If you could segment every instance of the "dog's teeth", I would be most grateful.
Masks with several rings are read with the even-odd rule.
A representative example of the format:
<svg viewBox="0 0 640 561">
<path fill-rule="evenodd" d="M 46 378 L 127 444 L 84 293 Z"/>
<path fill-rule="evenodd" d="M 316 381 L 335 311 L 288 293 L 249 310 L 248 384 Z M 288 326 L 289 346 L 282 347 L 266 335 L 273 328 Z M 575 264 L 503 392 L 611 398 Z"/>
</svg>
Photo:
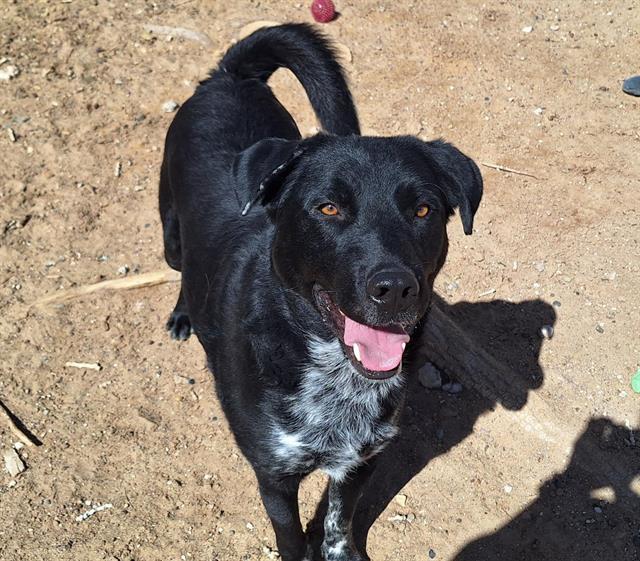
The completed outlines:
<svg viewBox="0 0 640 561">
<path fill-rule="evenodd" d="M 354 343 L 353 347 L 353 351 L 355 356 L 359 363 L 360 361 L 361 363 L 361 358 L 360 351 L 359 347 L 357 343 Z"/>
<path fill-rule="evenodd" d="M 402 350 L 404 351 L 406 347 L 406 343 L 403 342 L 402 345 Z"/>
<path fill-rule="evenodd" d="M 344 312 L 341 311 L 343 310 L 339 310 L 339 313 L 343 316 L 345 316 Z"/>
</svg>

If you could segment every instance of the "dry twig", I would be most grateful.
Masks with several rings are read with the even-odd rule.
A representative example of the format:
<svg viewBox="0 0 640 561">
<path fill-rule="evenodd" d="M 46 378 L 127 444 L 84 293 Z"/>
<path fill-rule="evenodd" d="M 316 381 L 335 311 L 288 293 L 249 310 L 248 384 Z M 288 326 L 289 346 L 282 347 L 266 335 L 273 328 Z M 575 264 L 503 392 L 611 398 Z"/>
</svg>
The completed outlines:
<svg viewBox="0 0 640 561">
<path fill-rule="evenodd" d="M 23 443 L 28 446 L 33 446 L 39 444 L 35 440 L 21 429 L 14 421 L 8 410 L 1 400 L 0 402 L 0 417 L 3 417 L 9 426 L 12 433 Z"/>
<path fill-rule="evenodd" d="M 500 171 L 511 173 L 515 174 L 534 178 L 539 179 L 538 177 L 530 173 L 517 170 L 496 164 L 492 164 L 484 162 L 480 162 L 483 166 L 494 169 Z"/>
<path fill-rule="evenodd" d="M 176 282 L 180 280 L 180 273 L 172 270 L 162 270 L 119 279 L 108 280 L 88 285 L 83 285 L 59 292 L 38 300 L 32 304 L 32 307 L 43 308 L 59 305 L 74 299 L 101 291 L 129 289 L 145 287 L 171 282 Z"/>
</svg>

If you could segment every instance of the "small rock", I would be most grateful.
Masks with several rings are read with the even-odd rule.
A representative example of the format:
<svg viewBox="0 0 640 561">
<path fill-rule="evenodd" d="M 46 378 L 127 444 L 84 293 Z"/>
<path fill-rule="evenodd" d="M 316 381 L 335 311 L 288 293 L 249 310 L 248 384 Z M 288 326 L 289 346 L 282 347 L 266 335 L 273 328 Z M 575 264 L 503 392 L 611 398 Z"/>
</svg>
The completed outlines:
<svg viewBox="0 0 640 561">
<path fill-rule="evenodd" d="M 12 65 L 8 65 L 3 68 L 0 68 L 0 81 L 8 81 L 18 76 L 20 72 L 17 66 Z"/>
<path fill-rule="evenodd" d="M 536 116 L 541 116 L 543 113 L 545 108 L 539 107 L 533 110 L 534 114 L 538 115 Z"/>
<path fill-rule="evenodd" d="M 432 363 L 428 362 L 420 368 L 418 375 L 419 382 L 424 387 L 428 389 L 440 389 L 442 386 L 442 377 L 440 371 Z"/>
<path fill-rule="evenodd" d="M 406 506 L 407 500 L 407 496 L 403 494 L 398 494 L 394 499 L 396 503 L 403 507 Z"/>
<path fill-rule="evenodd" d="M 623 92 L 635 96 L 640 96 L 640 75 L 637 75 L 624 80 L 622 87 Z"/>
<path fill-rule="evenodd" d="M 509 494 L 513 491 L 513 487 L 510 485 L 508 484 L 504 486 L 503 489 L 505 493 Z"/>
<path fill-rule="evenodd" d="M 117 269 L 117 274 L 122 276 L 126 275 L 129 271 L 130 269 L 128 265 L 123 265 Z"/>
<path fill-rule="evenodd" d="M 430 559 L 434 559 L 436 558 L 436 554 L 435 550 L 434 550 L 430 548 L 428 552 L 428 555 Z"/>
<path fill-rule="evenodd" d="M 617 275 L 618 274 L 614 271 L 610 271 L 612 272 L 607 272 L 602 275 L 602 280 L 610 281 L 614 281 L 616 279 Z"/>
<path fill-rule="evenodd" d="M 554 330 L 553 326 L 549 325 L 546 325 L 542 326 L 541 331 L 542 336 L 546 339 L 550 339 L 552 338 L 554 334 Z"/>
<path fill-rule="evenodd" d="M 412 523 L 414 522 L 416 517 L 415 516 L 413 513 L 409 513 L 406 518 L 408 523 Z"/>
<path fill-rule="evenodd" d="M 604 325 L 602 322 L 598 322 L 595 328 L 598 333 L 604 333 L 605 329 L 604 330 Z"/>
<path fill-rule="evenodd" d="M 458 394 L 462 392 L 463 388 L 462 384 L 461 384 L 457 382 L 453 382 L 449 384 L 446 385 L 448 386 L 446 390 L 444 391 L 446 391 L 451 394 Z M 444 389 L 444 385 L 443 388 Z"/>
<path fill-rule="evenodd" d="M 539 272 L 544 272 L 545 270 L 545 263 L 541 261 L 539 262 L 534 262 L 534 268 Z"/>
<path fill-rule="evenodd" d="M 597 506 L 595 507 L 594 508 L 594 512 L 598 514 L 601 514 L 603 511 L 601 507 Z"/>
<path fill-rule="evenodd" d="M 114 170 L 114 176 L 117 178 L 121 176 L 122 170 L 122 163 L 119 161 L 115 163 Z"/>
<path fill-rule="evenodd" d="M 178 103 L 172 100 L 170 100 L 165 102 L 162 106 L 162 111 L 166 113 L 172 113 L 176 111 L 178 109 L 179 105 Z"/>
<path fill-rule="evenodd" d="M 17 138 L 17 137 L 13 129 L 9 127 L 7 129 L 7 133 L 10 141 L 14 143 L 16 142 Z"/>
<path fill-rule="evenodd" d="M 533 30 L 533 26 L 526 26 L 522 28 L 522 32 L 525 33 L 531 33 Z"/>
<path fill-rule="evenodd" d="M 254 529 L 254 525 L 250 522 L 247 522 L 246 524 L 246 528 L 251 531 L 252 530 Z"/>
<path fill-rule="evenodd" d="M 552 303 L 553 307 L 559 308 L 560 306 L 561 308 L 561 302 L 557 300 L 554 300 Z"/>
<path fill-rule="evenodd" d="M 551 25 L 549 29 L 552 31 L 557 31 L 559 30 L 559 26 L 554 24 L 555 25 Z"/>
<path fill-rule="evenodd" d="M 265 556 L 270 559 L 279 559 L 280 557 L 280 553 L 275 550 L 274 550 L 267 546 L 263 546 L 262 551 Z"/>
<path fill-rule="evenodd" d="M 14 477 L 25 471 L 26 467 L 24 463 L 20 457 L 15 449 L 10 449 L 5 451 L 3 455 L 4 459 L 5 467 L 6 471 L 13 477 Z"/>
</svg>

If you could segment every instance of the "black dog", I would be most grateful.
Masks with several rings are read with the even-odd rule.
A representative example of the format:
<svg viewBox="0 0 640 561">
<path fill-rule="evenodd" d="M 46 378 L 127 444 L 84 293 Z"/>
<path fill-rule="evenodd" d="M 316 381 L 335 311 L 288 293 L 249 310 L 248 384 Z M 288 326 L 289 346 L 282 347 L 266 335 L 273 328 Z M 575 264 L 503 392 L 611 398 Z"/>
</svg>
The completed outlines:
<svg viewBox="0 0 640 561">
<path fill-rule="evenodd" d="M 442 141 L 424 142 L 412 137 L 380 138 L 360 137 L 358 119 L 342 71 L 325 39 L 307 25 L 285 25 L 259 30 L 234 46 L 176 115 L 167 136 L 160 186 L 160 206 L 167 263 L 183 275 L 180 295 L 167 327 L 175 339 L 186 339 L 193 328 L 205 350 L 215 378 L 217 393 L 239 446 L 253 466 L 283 561 L 299 561 L 312 558 L 299 518 L 297 494 L 301 479 L 318 468 L 330 475 L 329 504 L 321 553 L 326 561 L 353 561 L 367 558 L 352 545 L 351 520 L 364 482 L 374 467 L 374 457 L 395 434 L 407 376 L 404 370 L 420 322 L 429 306 L 434 280 L 447 254 L 446 222 L 457 206 L 468 235 L 483 191 L 478 167 L 454 147 Z M 302 140 L 295 123 L 265 83 L 278 66 L 291 69 L 303 85 L 326 133 Z"/>
</svg>

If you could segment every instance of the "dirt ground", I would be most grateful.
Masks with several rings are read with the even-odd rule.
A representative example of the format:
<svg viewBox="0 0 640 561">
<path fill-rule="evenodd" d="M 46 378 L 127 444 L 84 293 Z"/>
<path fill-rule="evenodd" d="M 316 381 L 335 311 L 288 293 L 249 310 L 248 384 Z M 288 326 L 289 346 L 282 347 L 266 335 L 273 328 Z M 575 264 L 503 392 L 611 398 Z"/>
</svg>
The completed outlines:
<svg viewBox="0 0 640 561">
<path fill-rule="evenodd" d="M 640 559 L 640 398 L 629 385 L 640 361 L 640 100 L 621 93 L 621 79 L 639 73 L 640 7 L 636 1 L 436 2 L 339 1 L 340 18 L 322 29 L 349 49 L 353 59 L 345 63 L 366 134 L 410 134 L 451 140 L 479 162 L 503 165 L 531 175 L 508 173 L 482 166 L 486 189 L 473 237 L 465 237 L 457 220 L 450 222 L 451 256 L 436 284 L 449 314 L 513 373 L 509 397 L 481 395 L 468 386 L 456 395 L 415 385 L 403 423 L 403 437 L 388 450 L 377 477 L 363 497 L 362 524 L 372 523 L 367 549 L 374 560 L 632 561 Z M 256 20 L 311 21 L 307 3 L 268 0 L 231 2 L 205 1 L 4 0 L 0 17 L 0 71 L 19 74 L 0 83 L 0 400 L 43 444 L 18 450 L 28 469 L 16 477 L 0 471 L 0 560 L 221 561 L 276 558 L 273 534 L 261 505 L 251 469 L 236 448 L 217 403 L 197 340 L 178 344 L 168 339 L 163 325 L 177 295 L 177 284 L 95 294 L 46 311 L 29 306 L 40 298 L 71 287 L 164 269 L 156 193 L 163 138 L 173 115 L 162 110 L 166 101 L 183 102 L 244 25 Z M 280 71 L 272 80 L 280 98 L 308 134 L 316 124 L 302 90 L 289 75 Z M 305 521 L 310 519 L 322 494 L 324 478 L 317 473 L 304 483 L 300 501 Z M 146 24 L 182 27 L 208 34 L 211 43 L 149 33 Z M 9 451 L 17 439 L 0 416 L 0 450 Z M 103 503 L 113 506 L 79 522 L 75 517 Z M 69 361 L 100 363 L 102 370 L 64 366 Z M 554 324 L 554 338 L 542 340 L 541 325 Z"/>
</svg>

